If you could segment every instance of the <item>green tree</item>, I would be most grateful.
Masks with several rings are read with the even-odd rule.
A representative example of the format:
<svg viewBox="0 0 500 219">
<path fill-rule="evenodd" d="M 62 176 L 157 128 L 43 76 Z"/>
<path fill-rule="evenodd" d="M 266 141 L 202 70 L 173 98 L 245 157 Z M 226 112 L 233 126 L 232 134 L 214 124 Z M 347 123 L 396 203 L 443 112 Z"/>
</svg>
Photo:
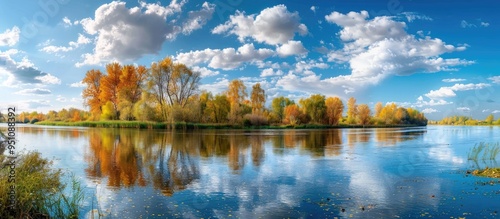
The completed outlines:
<svg viewBox="0 0 500 219">
<path fill-rule="evenodd" d="M 486 119 L 485 121 L 488 125 L 492 125 L 494 120 L 494 118 L 493 114 L 489 114 Z"/>
<path fill-rule="evenodd" d="M 276 98 L 275 97 L 272 101 L 271 106 L 272 113 L 279 119 L 279 122 L 283 122 L 284 116 L 284 108 L 287 106 L 294 104 L 295 103 L 288 98 L 281 96 Z"/>
<path fill-rule="evenodd" d="M 300 104 L 302 108 L 302 112 L 310 117 L 312 122 L 317 123 L 324 123 L 323 119 L 326 111 L 325 99 L 325 95 L 315 94 L 313 95 L 312 95 L 308 98 L 299 100 L 299 104 Z"/>
</svg>

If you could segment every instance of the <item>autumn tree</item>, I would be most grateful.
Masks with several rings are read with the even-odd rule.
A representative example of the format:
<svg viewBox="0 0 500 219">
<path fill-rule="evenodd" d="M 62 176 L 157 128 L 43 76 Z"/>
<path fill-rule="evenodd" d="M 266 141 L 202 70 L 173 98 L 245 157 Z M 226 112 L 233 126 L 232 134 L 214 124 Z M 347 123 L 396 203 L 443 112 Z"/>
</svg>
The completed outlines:
<svg viewBox="0 0 500 219">
<path fill-rule="evenodd" d="M 113 115 L 112 119 L 117 119 L 119 115 L 118 107 L 119 103 L 119 99 L 118 94 L 121 88 L 121 84 L 120 77 L 122 72 L 122 68 L 120 64 L 115 62 L 110 64 L 106 65 L 106 72 L 107 74 L 102 77 L 101 80 L 100 92 L 100 96 L 99 96 L 103 103 L 107 104 L 107 102 L 110 102 L 112 107 Z"/>
<path fill-rule="evenodd" d="M 118 109 L 120 112 L 120 119 L 125 120 L 133 120 L 133 108 L 136 103 L 140 100 L 142 93 L 143 88 L 143 84 L 147 76 L 148 69 L 144 66 L 124 65 L 120 77 L 120 81 L 121 87 L 118 94 L 119 101 L 119 105 Z"/>
<path fill-rule="evenodd" d="M 266 100 L 265 91 L 261 88 L 260 83 L 256 83 L 252 88 L 251 96 L 251 100 L 252 114 L 261 115 L 263 112 L 264 105 Z"/>
<path fill-rule="evenodd" d="M 350 97 L 347 104 L 347 113 L 348 123 L 352 124 L 355 123 L 355 119 L 357 115 L 357 109 L 356 100 L 354 97 Z"/>
<path fill-rule="evenodd" d="M 326 110 L 326 111 L 325 115 L 327 124 L 332 125 L 338 125 L 339 121 L 342 117 L 344 106 L 340 98 L 338 97 L 330 97 L 325 100 Z"/>
<path fill-rule="evenodd" d="M 284 109 L 284 121 L 282 121 L 286 124 L 297 125 L 300 121 L 299 117 L 300 119 L 301 112 L 298 106 L 294 104 L 293 104 L 286 106 Z"/>
<path fill-rule="evenodd" d="M 168 107 L 170 100 L 170 91 L 169 91 L 171 83 L 169 82 L 172 80 L 174 68 L 174 65 L 171 58 L 166 58 L 158 62 L 155 62 L 151 64 L 150 72 L 147 85 L 148 91 L 153 99 L 157 106 L 157 110 L 161 116 L 161 121 L 167 121 Z"/>
<path fill-rule="evenodd" d="M 395 124 L 396 122 L 395 116 L 397 109 L 397 105 L 394 103 L 392 103 L 385 106 L 384 106 L 379 115 L 379 117 L 384 124 Z"/>
<path fill-rule="evenodd" d="M 173 70 L 173 74 L 169 83 L 168 89 L 167 89 L 171 104 L 172 105 L 177 105 L 181 107 L 185 107 L 190 97 L 194 95 L 198 87 L 200 78 L 200 72 L 194 72 L 185 65 L 180 63 L 175 63 Z"/>
<path fill-rule="evenodd" d="M 290 105 L 295 103 L 288 98 L 281 96 L 272 100 L 271 106 L 272 114 L 276 116 L 278 118 L 279 122 L 283 122 L 284 116 L 284 108 Z"/>
<path fill-rule="evenodd" d="M 377 102 L 375 106 L 375 115 L 373 115 L 377 118 L 381 117 L 380 116 L 380 114 L 383 108 L 383 106 L 381 102 Z"/>
<path fill-rule="evenodd" d="M 299 104 L 300 104 L 302 108 L 302 112 L 306 115 L 308 115 L 312 121 L 312 122 L 319 123 L 323 123 L 323 119 L 326 111 L 325 99 L 325 95 L 315 94 L 313 95 L 312 95 L 308 98 L 299 100 Z"/>
<path fill-rule="evenodd" d="M 102 112 L 101 107 L 103 103 L 100 97 L 101 85 L 101 79 L 103 75 L 99 70 L 88 70 L 82 82 L 84 84 L 86 84 L 86 88 L 83 90 L 82 95 L 84 101 L 84 105 L 89 107 L 93 120 L 97 120 Z"/>
<path fill-rule="evenodd" d="M 489 114 L 485 120 L 486 124 L 491 125 L 493 124 L 494 118 L 493 114 Z"/>
<path fill-rule="evenodd" d="M 246 90 L 246 86 L 244 85 L 243 81 L 239 80 L 234 80 L 229 83 L 229 87 L 227 91 L 227 97 L 229 101 L 230 105 L 229 119 L 231 123 L 238 123 L 242 116 L 242 112 L 243 110 L 241 106 L 241 104 L 245 99 L 247 96 Z"/>
<path fill-rule="evenodd" d="M 366 125 L 370 123 L 371 115 L 371 111 L 367 104 L 362 104 L 357 106 L 357 118 L 359 122 L 359 124 L 364 125 Z"/>
</svg>

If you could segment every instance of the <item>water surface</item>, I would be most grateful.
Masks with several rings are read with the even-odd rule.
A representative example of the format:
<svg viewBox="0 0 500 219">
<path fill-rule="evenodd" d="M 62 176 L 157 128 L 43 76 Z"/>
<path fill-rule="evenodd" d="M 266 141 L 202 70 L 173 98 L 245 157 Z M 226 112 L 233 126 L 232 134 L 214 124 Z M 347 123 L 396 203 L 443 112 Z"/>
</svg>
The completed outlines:
<svg viewBox="0 0 500 219">
<path fill-rule="evenodd" d="M 498 180 L 468 176 L 465 171 L 476 166 L 495 165 L 491 161 L 474 163 L 467 160 L 467 154 L 474 144 L 481 142 L 500 142 L 500 127 L 433 126 L 413 128 L 343 129 L 319 130 L 207 130 L 183 131 L 24 126 L 18 130 L 19 145 L 26 150 L 37 150 L 45 157 L 55 159 L 55 166 L 73 173 L 80 178 L 86 187 L 86 197 L 81 217 L 89 217 L 91 209 L 97 209 L 107 218 L 232 218 L 280 218 L 284 217 L 301 218 L 326 218 L 343 217 L 366 218 L 411 218 L 420 217 L 449 218 L 468 217 L 495 218 L 500 210 L 500 185 Z"/>
</svg>

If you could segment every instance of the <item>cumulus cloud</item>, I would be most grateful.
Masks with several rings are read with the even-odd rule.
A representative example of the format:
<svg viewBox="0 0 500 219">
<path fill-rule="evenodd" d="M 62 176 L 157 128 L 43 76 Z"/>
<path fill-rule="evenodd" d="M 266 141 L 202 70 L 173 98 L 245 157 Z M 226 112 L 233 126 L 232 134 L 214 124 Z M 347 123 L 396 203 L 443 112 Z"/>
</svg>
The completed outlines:
<svg viewBox="0 0 500 219">
<path fill-rule="evenodd" d="M 344 45 L 343 49 L 331 51 L 328 56 L 329 60 L 341 63 L 349 63 L 352 72 L 351 77 L 353 78 L 362 79 L 376 83 L 390 75 L 409 75 L 422 72 L 427 73 L 454 70 L 453 66 L 468 65 L 474 62 L 454 58 L 446 59 L 439 57 L 441 54 L 465 50 L 466 46 L 455 46 L 444 43 L 441 39 L 427 37 L 423 38 L 419 38 L 406 32 L 406 23 L 395 21 L 393 17 L 381 16 L 369 20 L 368 12 L 363 11 L 361 12 L 351 12 L 347 14 L 343 14 L 338 12 L 334 12 L 324 17 L 328 22 L 336 24 L 342 28 L 339 35 Z"/>
<path fill-rule="evenodd" d="M 458 107 L 457 110 L 465 112 L 469 112 L 471 109 L 467 107 Z"/>
<path fill-rule="evenodd" d="M 472 22 L 472 23 L 465 20 L 462 20 L 460 24 L 461 27 L 463 28 L 467 28 L 484 27 L 488 27 L 490 24 L 488 22 L 484 22 L 480 21 L 480 19 L 479 18 L 476 22 Z"/>
<path fill-rule="evenodd" d="M 407 23 L 396 21 L 396 17 L 380 16 L 370 19 L 367 11 L 351 12 L 345 14 L 334 11 L 324 17 L 327 22 L 340 26 L 341 30 L 337 35 L 341 42 L 341 47 L 329 51 L 327 55 L 327 61 L 348 65 L 351 71 L 348 75 L 323 75 L 304 70 L 302 77 L 298 72 L 289 73 L 279 80 L 277 85 L 289 91 L 303 90 L 311 93 L 322 92 L 329 95 L 336 95 L 354 92 L 370 85 L 376 85 L 388 77 L 396 75 L 409 75 L 419 73 L 433 73 L 443 71 L 453 71 L 458 66 L 474 64 L 470 61 L 456 58 L 441 58 L 442 54 L 465 50 L 467 46 L 455 46 L 447 44 L 440 39 L 428 36 L 420 37 L 406 33 Z M 444 104 L 443 102 L 433 101 L 428 104 Z"/>
<path fill-rule="evenodd" d="M 10 29 L 8 29 L 2 33 L 0 33 L 0 46 L 13 46 L 17 44 L 19 42 L 20 30 L 17 26 L 15 26 Z"/>
<path fill-rule="evenodd" d="M 491 112 L 494 114 L 499 113 L 500 113 L 500 110 L 495 110 Z"/>
<path fill-rule="evenodd" d="M 447 83 L 451 83 L 460 82 L 466 81 L 466 79 L 456 78 L 451 78 L 449 79 L 443 79 L 442 81 Z"/>
<path fill-rule="evenodd" d="M 195 72 L 199 72 L 201 77 L 203 78 L 208 77 L 219 75 L 220 72 L 218 71 L 214 71 L 209 69 L 205 67 L 194 66 L 190 68 Z"/>
<path fill-rule="evenodd" d="M 267 49 L 255 49 L 254 44 L 246 44 L 236 49 L 232 48 L 218 49 L 209 49 L 193 51 L 178 54 L 175 59 L 182 63 L 186 63 L 190 65 L 195 65 L 201 63 L 208 63 L 209 67 L 217 69 L 229 70 L 234 69 L 239 67 L 243 64 L 247 62 L 254 62 L 261 61 L 273 55 L 274 51 Z"/>
<path fill-rule="evenodd" d="M 81 34 L 79 34 L 77 41 L 72 41 L 68 43 L 68 46 L 57 46 L 49 45 L 49 43 L 44 45 L 45 46 L 39 50 L 48 53 L 53 53 L 68 52 L 73 50 L 81 46 L 81 45 L 85 45 L 91 43 L 91 39 L 88 38 Z"/>
<path fill-rule="evenodd" d="M 198 11 L 192 11 L 188 13 L 188 18 L 184 23 L 182 28 L 182 32 L 185 34 L 189 34 L 193 31 L 199 29 L 204 25 L 205 25 L 208 20 L 211 19 L 213 14 L 215 10 L 215 5 L 206 2 L 202 4 L 202 9 Z"/>
<path fill-rule="evenodd" d="M 101 5 L 95 12 L 94 18 L 86 18 L 80 21 L 83 28 L 87 34 L 94 35 L 96 39 L 95 44 L 94 52 L 82 55 L 83 61 L 76 63 L 77 68 L 84 65 L 95 65 L 111 61 L 132 61 L 140 58 L 146 54 L 157 54 L 161 49 L 163 43 L 167 40 L 174 40 L 178 34 L 182 33 L 187 35 L 193 31 L 201 28 L 213 14 L 215 6 L 206 2 L 202 4 L 201 10 L 188 12 L 188 19 L 172 19 L 167 22 L 168 17 L 181 12 L 186 0 L 179 1 L 173 0 L 169 5 L 163 6 L 158 3 L 150 3 L 140 2 L 140 7 L 127 8 L 125 2 L 114 1 L 110 3 Z"/>
<path fill-rule="evenodd" d="M 19 50 L 9 50 L 5 52 L 0 52 L 0 81 L 1 81 L 0 85 L 7 86 L 17 86 L 27 84 L 37 84 L 42 85 L 57 84 L 61 83 L 60 79 L 48 73 L 43 72 L 36 67 L 31 61 L 24 57 L 21 61 L 15 61 L 11 56 L 19 53 Z"/>
<path fill-rule="evenodd" d="M 51 94 L 51 91 L 47 89 L 39 88 L 34 88 L 30 89 L 24 89 L 17 92 L 14 94 L 27 95 L 46 95 Z"/>
<path fill-rule="evenodd" d="M 455 84 L 454 86 L 448 87 L 441 87 L 440 89 L 436 90 L 432 90 L 428 93 L 424 95 L 428 97 L 428 98 L 433 99 L 440 99 L 452 97 L 456 96 L 456 95 L 455 91 L 459 91 L 476 90 L 483 89 L 487 87 L 490 87 L 491 85 L 485 83 L 481 83 L 477 84 L 470 83 L 468 84 Z"/>
<path fill-rule="evenodd" d="M 494 76 L 487 79 L 490 80 L 494 83 L 496 84 L 500 84 L 500 76 Z"/>
<path fill-rule="evenodd" d="M 277 48 L 276 50 L 279 56 L 284 57 L 295 55 L 302 55 L 307 53 L 308 51 L 304 47 L 300 41 L 288 41 L 288 42 L 278 47 Z"/>
<path fill-rule="evenodd" d="M 210 92 L 214 93 L 212 94 L 217 94 L 227 90 L 229 84 L 229 80 L 226 78 L 218 78 L 214 83 L 208 84 L 203 84 L 199 86 L 200 90 L 204 90 Z"/>
<path fill-rule="evenodd" d="M 428 114 L 432 113 L 439 112 L 438 110 L 431 108 L 427 108 L 423 110 L 422 111 L 422 112 Z"/>
<path fill-rule="evenodd" d="M 488 27 L 490 24 L 487 22 L 481 22 L 480 25 L 484 27 Z"/>
<path fill-rule="evenodd" d="M 272 45 L 283 44 L 293 39 L 295 33 L 299 33 L 300 35 L 304 35 L 308 33 L 308 30 L 305 24 L 300 23 L 300 18 L 298 12 L 288 12 L 286 5 L 278 5 L 263 10 L 258 14 L 247 15 L 243 12 L 237 11 L 235 15 L 231 15 L 229 21 L 215 27 L 212 31 L 213 34 L 233 34 L 237 36 L 240 42 L 244 42 L 248 37 L 258 42 Z"/>
<path fill-rule="evenodd" d="M 267 77 L 276 76 L 280 76 L 284 74 L 282 70 L 276 70 L 276 71 L 271 68 L 267 68 L 263 70 L 262 69 L 260 76 L 261 77 Z"/>
<path fill-rule="evenodd" d="M 77 81 L 79 82 L 75 82 L 69 85 L 71 87 L 77 88 L 81 88 L 86 87 L 86 83 L 85 85 L 82 81 Z"/>
</svg>

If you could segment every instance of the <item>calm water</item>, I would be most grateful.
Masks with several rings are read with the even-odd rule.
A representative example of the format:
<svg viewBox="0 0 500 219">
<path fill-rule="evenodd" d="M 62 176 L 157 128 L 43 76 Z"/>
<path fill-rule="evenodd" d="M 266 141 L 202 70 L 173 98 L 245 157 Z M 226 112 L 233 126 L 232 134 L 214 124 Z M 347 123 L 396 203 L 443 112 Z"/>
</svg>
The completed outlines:
<svg viewBox="0 0 500 219">
<path fill-rule="evenodd" d="M 500 184 L 498 180 L 466 176 L 465 171 L 476 165 L 493 165 L 489 163 L 473 163 L 467 160 L 467 152 L 478 142 L 500 142 L 500 127 L 471 127 L 429 126 L 425 128 L 304 130 L 265 130 L 259 131 L 223 130 L 179 131 L 26 126 L 19 129 L 17 135 L 21 146 L 28 150 L 38 150 L 45 157 L 55 159 L 55 166 L 77 174 L 86 187 L 86 198 L 82 218 L 89 216 L 92 209 L 97 209 L 108 218 L 229 218 L 233 217 L 246 218 L 332 218 L 336 217 L 371 218 L 408 218 L 421 217 L 444 218 L 495 218 L 500 211 Z"/>
</svg>

